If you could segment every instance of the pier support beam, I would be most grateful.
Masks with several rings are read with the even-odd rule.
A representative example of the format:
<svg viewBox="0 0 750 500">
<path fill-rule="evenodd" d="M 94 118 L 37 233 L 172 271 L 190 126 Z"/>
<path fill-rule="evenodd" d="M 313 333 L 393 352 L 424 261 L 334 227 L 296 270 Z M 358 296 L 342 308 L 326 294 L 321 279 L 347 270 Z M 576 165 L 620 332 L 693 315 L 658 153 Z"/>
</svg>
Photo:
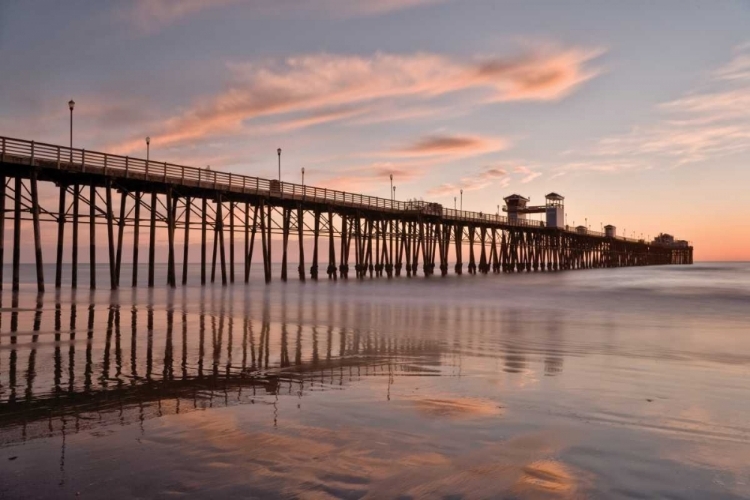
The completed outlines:
<svg viewBox="0 0 750 500">
<path fill-rule="evenodd" d="M 132 287 L 136 287 L 138 280 L 139 235 L 140 223 L 140 214 L 142 194 L 137 190 L 134 194 L 135 205 L 134 206 L 134 223 L 133 242 L 132 283 Z"/>
<path fill-rule="evenodd" d="M 201 281 L 201 285 L 206 285 L 206 269 L 207 261 L 206 256 L 207 248 L 207 199 L 202 197 L 201 214 Z"/>
<path fill-rule="evenodd" d="M 304 223 L 303 219 L 304 215 L 304 211 L 302 205 L 300 204 L 297 209 L 298 242 L 299 250 L 299 258 L 298 273 L 300 281 L 305 282 L 305 276 L 306 272 L 305 267 L 305 260 L 303 239 Z"/>
<path fill-rule="evenodd" d="M 254 249 L 257 227 L 259 209 L 261 212 L 261 218 L 262 216 L 262 210 L 259 205 L 253 206 L 253 220 L 252 227 L 249 244 L 249 248 L 246 253 L 245 283 L 249 282 L 250 273 Z M 250 205 L 246 206 L 246 210 L 249 210 L 249 206 Z"/>
<path fill-rule="evenodd" d="M 73 208 L 72 231 L 71 267 L 71 288 L 76 290 L 78 279 L 78 245 L 79 239 L 78 235 L 79 231 L 79 212 L 80 190 L 80 185 L 75 184 L 73 190 Z"/>
<path fill-rule="evenodd" d="M 35 251 L 36 274 L 37 280 L 37 288 L 39 293 L 45 292 L 44 274 L 41 243 L 40 212 L 39 199 L 38 192 L 37 171 L 33 169 L 31 176 L 31 193 L 33 228 Z"/>
<path fill-rule="evenodd" d="M 90 186 L 89 195 L 89 215 L 90 257 L 89 255 L 90 263 L 90 289 L 96 289 L 96 188 L 93 182 Z"/>
<path fill-rule="evenodd" d="M 175 230 L 175 221 L 176 201 L 174 198 L 172 189 L 170 187 L 167 191 L 167 216 L 168 248 L 168 260 L 167 283 L 171 288 L 176 288 L 175 254 L 174 242 Z"/>
<path fill-rule="evenodd" d="M 231 200 L 229 203 L 229 270 L 229 279 L 232 284 L 235 280 L 235 203 Z"/>
<path fill-rule="evenodd" d="M 106 212 L 107 231 L 108 243 L 109 270 L 110 278 L 110 287 L 113 291 L 117 289 L 116 267 L 115 253 L 114 230 L 113 224 L 114 222 L 114 216 L 112 202 L 112 192 L 111 181 L 107 180 L 105 190 Z"/>
<path fill-rule="evenodd" d="M 333 213 L 329 208 L 328 217 L 329 239 L 329 264 L 327 268 L 327 272 L 329 279 L 337 280 L 336 256 L 335 252 L 334 235 L 334 230 Z"/>
<path fill-rule="evenodd" d="M 64 237 L 64 231 L 66 215 L 66 205 L 65 201 L 67 190 L 67 186 L 61 183 L 59 187 L 58 225 L 57 240 L 56 267 L 55 280 L 55 288 L 61 288 L 62 278 L 62 268 Z M 4 195 L 5 187 L 4 178 L 3 179 L 2 186 L 3 210 L 4 208 Z M 2 267 L 2 258 L 0 255 L 0 267 Z M 2 281 L 2 276 L 0 271 L 0 284 Z M 3 212 L 2 217 L 4 224 L 4 214 Z M 0 232 L 0 239 L 2 236 L 2 232 Z"/>
<path fill-rule="evenodd" d="M 319 253 L 319 247 L 320 225 L 321 213 L 318 209 L 314 212 L 313 247 L 313 253 L 312 264 L 310 269 L 310 273 L 311 279 L 318 281 Z"/>
<path fill-rule="evenodd" d="M 116 267 L 115 271 L 117 286 L 119 287 L 120 283 L 121 271 L 122 255 L 124 232 L 126 214 L 127 192 L 123 190 L 121 193 L 121 197 L 120 210 L 118 222 L 118 234 L 116 258 Z"/>
<path fill-rule="evenodd" d="M 288 243 L 290 228 L 291 209 L 287 208 L 282 208 L 282 257 L 281 280 L 285 282 L 287 281 L 287 259 Z"/>
<path fill-rule="evenodd" d="M 190 196 L 184 197 L 185 215 L 184 229 L 183 252 L 182 275 L 181 283 L 184 287 L 187 284 L 189 253 L 190 220 L 192 208 L 192 201 Z"/>
<path fill-rule="evenodd" d="M 3 290 L 4 267 L 5 229 L 6 207 L 6 175 L 0 175 L 0 290 Z"/>
<path fill-rule="evenodd" d="M 15 292 L 19 291 L 20 285 L 20 256 L 21 234 L 21 201 L 22 181 L 21 177 L 15 177 L 14 196 L 14 222 L 13 245 L 13 259 L 12 282 L 12 290 Z"/>
<path fill-rule="evenodd" d="M 148 287 L 153 289 L 155 281 L 155 249 L 156 241 L 155 243 L 156 221 L 157 199 L 157 193 L 153 191 L 151 195 L 150 214 L 149 252 L 148 269 Z"/>
</svg>

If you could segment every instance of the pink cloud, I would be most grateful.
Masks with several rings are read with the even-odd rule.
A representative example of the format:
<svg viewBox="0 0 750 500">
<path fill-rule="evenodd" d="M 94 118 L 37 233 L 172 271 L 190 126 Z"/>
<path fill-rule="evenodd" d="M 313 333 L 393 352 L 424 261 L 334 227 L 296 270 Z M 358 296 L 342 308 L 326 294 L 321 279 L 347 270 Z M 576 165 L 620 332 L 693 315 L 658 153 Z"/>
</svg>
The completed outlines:
<svg viewBox="0 0 750 500">
<path fill-rule="evenodd" d="M 350 168 L 325 178 L 325 186 L 333 189 L 354 192 L 367 192 L 372 191 L 372 184 L 379 184 L 386 185 L 390 180 L 392 174 L 397 185 L 412 181 L 423 176 L 429 167 L 422 162 L 405 160 L 406 161 L 393 161 L 377 162 L 358 167 Z"/>
<path fill-rule="evenodd" d="M 510 179 L 506 170 L 499 167 L 486 167 L 473 175 L 463 177 L 456 183 L 445 183 L 429 190 L 427 194 L 438 196 L 454 195 L 462 190 L 467 191 L 472 191 L 479 190 L 494 184 L 503 188 L 509 185 Z"/>
<path fill-rule="evenodd" d="M 563 98 L 582 82 L 598 74 L 596 70 L 588 69 L 584 65 L 601 52 L 572 49 L 555 51 L 546 49 L 508 60 L 498 58 L 476 62 L 463 62 L 433 54 L 393 55 L 380 53 L 370 57 L 322 54 L 287 58 L 283 61 L 258 64 L 232 64 L 233 83 L 228 89 L 213 97 L 207 96 L 181 114 L 160 120 L 152 137 L 163 146 L 179 145 L 214 136 L 240 134 L 244 129 L 246 122 L 262 117 L 299 120 L 299 114 L 315 113 L 338 108 L 347 108 L 351 114 L 343 113 L 325 121 L 347 120 L 356 115 L 359 120 L 368 115 L 363 111 L 372 106 L 421 104 L 425 100 L 462 90 L 489 92 L 494 100 L 547 100 Z M 117 152 L 128 153 L 141 148 L 141 137 L 111 147 Z"/>
<path fill-rule="evenodd" d="M 529 167 L 523 166 L 517 166 L 512 170 L 516 173 L 523 174 L 523 177 L 520 182 L 524 184 L 530 182 L 543 174 L 541 172 L 533 171 Z"/>
<path fill-rule="evenodd" d="M 508 144 L 507 140 L 500 138 L 488 138 L 476 136 L 465 136 L 441 134 L 439 135 L 429 135 L 418 139 L 410 145 L 395 151 L 396 154 L 408 157 L 421 157 L 444 156 L 458 157 L 471 156 L 491 152 L 499 151 L 507 148 Z"/>
</svg>

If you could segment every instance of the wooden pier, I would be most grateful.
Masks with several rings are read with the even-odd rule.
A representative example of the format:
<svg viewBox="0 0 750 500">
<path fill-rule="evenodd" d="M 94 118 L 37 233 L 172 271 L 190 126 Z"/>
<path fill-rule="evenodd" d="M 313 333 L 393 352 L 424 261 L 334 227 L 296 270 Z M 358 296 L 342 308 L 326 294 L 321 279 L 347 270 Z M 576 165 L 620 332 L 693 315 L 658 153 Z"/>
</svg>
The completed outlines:
<svg viewBox="0 0 750 500">
<path fill-rule="evenodd" d="M 136 286 L 145 278 L 139 275 L 141 230 L 148 231 L 147 286 L 155 287 L 156 229 L 167 229 L 167 285 L 187 284 L 191 232 L 200 231 L 200 283 L 249 281 L 255 247 L 260 244 L 265 282 L 272 281 L 272 244 L 281 244 L 281 280 L 288 280 L 289 238 L 296 235 L 299 279 L 341 279 L 448 274 L 451 247 L 455 255 L 454 273 L 478 274 L 543 271 L 693 263 L 693 247 L 625 238 L 571 228 L 547 227 L 542 222 L 445 208 L 435 203 L 394 200 L 284 182 L 10 138 L 0 137 L 0 204 L 5 212 L 0 224 L 0 287 L 3 283 L 5 219 L 13 219 L 12 289 L 19 290 L 22 223 L 29 220 L 32 225 L 38 291 L 45 291 L 42 243 L 42 223 L 57 230 L 55 287 L 62 287 L 62 268 L 66 245 L 70 247 L 71 288 L 78 287 L 79 229 L 89 225 L 89 288 L 105 285 L 115 290 L 121 286 L 121 269 L 125 253 L 131 253 L 133 268 L 130 286 Z M 96 244 L 107 244 L 109 277 L 106 284 L 96 283 Z M 59 201 L 43 207 L 39 197 L 39 183 L 55 183 Z M 312 239 L 312 256 L 305 256 L 305 239 Z M 181 277 L 177 275 L 177 252 L 182 247 Z M 125 226 L 134 228 L 129 242 L 125 240 Z M 66 226 L 70 226 L 70 238 L 66 242 Z M 280 233 L 281 242 L 271 237 Z"/>
</svg>

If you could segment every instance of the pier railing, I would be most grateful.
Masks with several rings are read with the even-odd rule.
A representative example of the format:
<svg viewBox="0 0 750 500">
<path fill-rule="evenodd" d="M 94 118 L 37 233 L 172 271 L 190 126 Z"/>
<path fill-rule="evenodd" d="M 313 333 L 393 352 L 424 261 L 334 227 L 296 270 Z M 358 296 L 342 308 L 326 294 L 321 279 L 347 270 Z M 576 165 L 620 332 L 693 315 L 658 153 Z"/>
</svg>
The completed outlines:
<svg viewBox="0 0 750 500">
<path fill-rule="evenodd" d="M 402 201 L 299 184 L 201 168 L 179 165 L 133 157 L 99 152 L 7 137 L 0 137 L 0 153 L 4 162 L 10 160 L 22 163 L 73 172 L 102 174 L 135 179 L 176 184 L 193 187 L 220 189 L 228 192 L 264 195 L 278 198 L 308 201 L 315 203 L 332 203 L 339 206 L 377 210 L 398 213 L 418 212 L 422 210 L 429 215 L 440 215 L 443 219 L 467 223 L 475 222 L 526 227 L 545 227 L 544 222 L 530 219 L 510 219 L 502 215 L 452 209 L 442 207 L 439 214 L 430 212 L 428 207 L 441 205 L 418 201 Z M 604 234 L 588 231 L 582 234 L 604 237 Z M 574 227 L 567 226 L 563 229 L 574 234 L 578 232 Z M 636 242 L 640 240 L 621 237 L 617 240 Z"/>
</svg>

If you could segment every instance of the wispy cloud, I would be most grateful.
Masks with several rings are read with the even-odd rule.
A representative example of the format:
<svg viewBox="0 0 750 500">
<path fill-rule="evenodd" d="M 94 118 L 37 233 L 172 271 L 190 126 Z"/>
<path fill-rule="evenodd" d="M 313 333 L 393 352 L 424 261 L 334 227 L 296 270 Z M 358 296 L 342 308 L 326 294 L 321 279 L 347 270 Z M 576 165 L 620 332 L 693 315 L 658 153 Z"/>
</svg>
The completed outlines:
<svg viewBox="0 0 750 500">
<path fill-rule="evenodd" d="M 359 192 L 371 191 L 373 185 L 386 185 L 392 175 L 397 184 L 407 183 L 423 177 L 430 167 L 421 160 L 397 160 L 395 161 L 379 161 L 330 173 L 325 176 L 325 184 L 328 188 L 346 191 Z"/>
<path fill-rule="evenodd" d="M 405 146 L 379 151 L 355 154 L 355 157 L 367 160 L 363 165 L 351 167 L 331 173 L 326 179 L 326 185 L 345 190 L 366 190 L 368 183 L 379 183 L 388 180 L 391 175 L 400 183 L 406 183 L 423 177 L 434 168 L 454 161 L 500 151 L 506 148 L 509 142 L 504 139 L 474 135 L 441 133 L 428 135 L 416 138 Z M 479 181 L 486 182 L 500 174 L 505 175 L 505 170 L 488 168 L 477 177 L 465 178 L 466 183 Z"/>
<path fill-rule="evenodd" d="M 238 6 L 245 10 L 249 15 L 262 18 L 273 17 L 315 16 L 331 18 L 347 18 L 380 15 L 390 12 L 444 2 L 449 0 L 368 0 L 364 1 L 350 0 L 179 0 L 138 0 L 126 14 L 139 29 L 152 31 L 205 11 L 218 9 L 229 6 Z"/>
<path fill-rule="evenodd" d="M 272 117 L 308 125 L 344 120 L 356 115 L 360 121 L 367 116 L 366 110 L 374 105 L 398 105 L 405 109 L 412 105 L 423 107 L 430 99 L 463 91 L 479 92 L 495 101 L 526 100 L 551 100 L 563 98 L 582 83 L 599 73 L 587 64 L 600 54 L 600 50 L 560 49 L 545 47 L 508 59 L 498 58 L 469 61 L 461 61 L 434 54 L 419 53 L 410 55 L 376 54 L 370 57 L 323 54 L 301 56 L 263 63 L 236 63 L 230 65 L 232 83 L 228 89 L 214 96 L 206 96 L 182 114 L 162 119 L 161 131 L 154 135 L 154 140 L 167 147 L 219 135 L 230 135 L 242 132 L 247 122 L 262 117 Z M 115 145 L 114 149 L 124 153 L 140 148 L 141 138 Z M 316 119 L 326 111 L 329 119 Z M 345 108 L 346 112 L 335 114 L 338 108 Z M 460 104 L 467 105 L 466 98 Z"/>
<path fill-rule="evenodd" d="M 499 151 L 508 148 L 509 142 L 504 138 L 490 138 L 477 136 L 440 134 L 424 136 L 407 146 L 396 150 L 395 154 L 408 157 L 432 157 L 436 156 L 463 157 Z"/>
<path fill-rule="evenodd" d="M 528 183 L 532 181 L 543 174 L 541 172 L 535 171 L 526 166 L 514 166 L 514 172 L 517 173 L 522 174 L 523 176 L 520 181 L 522 184 Z"/>
<path fill-rule="evenodd" d="M 750 42 L 737 46 L 734 51 L 734 57 L 729 63 L 720 68 L 714 73 L 717 79 L 724 80 L 750 80 Z"/>
<path fill-rule="evenodd" d="M 462 190 L 469 191 L 479 190 L 494 184 L 498 187 L 507 187 L 510 181 L 506 170 L 499 167 L 486 167 L 473 175 L 462 177 L 457 183 L 445 183 L 429 190 L 427 194 L 437 196 L 454 195 Z"/>
<path fill-rule="evenodd" d="M 658 108 L 662 115 L 657 125 L 635 128 L 628 134 L 601 139 L 593 149 L 588 152 L 589 156 L 600 160 L 604 168 L 598 169 L 609 171 L 639 167 L 646 158 L 674 166 L 714 159 L 750 150 L 750 115 L 747 111 L 750 107 L 750 44 L 745 44 L 736 48 L 730 61 L 712 73 L 710 79 L 704 86 L 706 90 L 697 90 L 676 99 L 660 104 Z M 590 159 L 582 163 L 590 164 Z"/>
</svg>

